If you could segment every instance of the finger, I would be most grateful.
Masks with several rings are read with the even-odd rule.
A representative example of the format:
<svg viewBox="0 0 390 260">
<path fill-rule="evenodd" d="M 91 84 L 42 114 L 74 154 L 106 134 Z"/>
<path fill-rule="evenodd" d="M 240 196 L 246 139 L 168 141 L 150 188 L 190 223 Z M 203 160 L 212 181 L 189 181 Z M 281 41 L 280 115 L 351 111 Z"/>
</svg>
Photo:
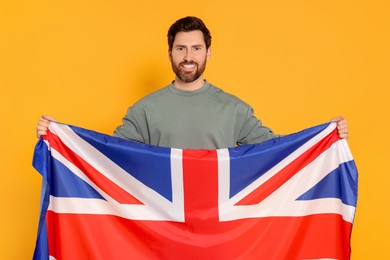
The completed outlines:
<svg viewBox="0 0 390 260">
<path fill-rule="evenodd" d="M 45 130 L 39 130 L 40 131 L 37 131 L 36 135 L 39 139 L 42 135 L 46 135 L 47 133 L 47 131 Z"/>
<path fill-rule="evenodd" d="M 56 122 L 56 119 L 54 117 L 47 115 L 42 115 L 41 119 L 42 118 L 48 121 L 51 121 Z"/>
<path fill-rule="evenodd" d="M 348 139 L 349 135 L 349 131 L 348 128 L 341 128 L 343 129 L 338 129 L 338 133 L 340 138 Z"/>
<path fill-rule="evenodd" d="M 343 130 L 344 129 L 348 130 L 348 125 L 345 121 L 344 123 L 341 123 L 337 125 L 337 129 L 339 130 Z"/>
<path fill-rule="evenodd" d="M 38 123 L 38 127 L 39 125 L 41 126 L 48 127 L 51 121 L 52 122 L 56 122 L 56 121 L 53 117 L 45 115 L 44 115 L 40 117 Z"/>
<path fill-rule="evenodd" d="M 48 128 L 50 123 L 51 122 L 45 121 L 39 121 L 36 128 L 38 130 L 44 130 Z"/>
<path fill-rule="evenodd" d="M 347 135 L 349 134 L 339 134 L 339 137 L 342 139 L 346 139 L 347 140 L 349 136 Z"/>
<path fill-rule="evenodd" d="M 38 124 L 36 128 L 37 131 L 46 131 L 48 128 L 49 124 Z"/>
<path fill-rule="evenodd" d="M 349 130 L 347 129 L 340 129 L 339 131 L 338 129 L 338 134 L 340 135 L 342 134 L 345 135 L 343 134 L 348 135 L 349 134 Z"/>
<path fill-rule="evenodd" d="M 329 121 L 332 122 L 338 122 L 346 119 L 345 118 L 344 116 L 339 116 L 334 118 L 333 118 Z"/>
</svg>

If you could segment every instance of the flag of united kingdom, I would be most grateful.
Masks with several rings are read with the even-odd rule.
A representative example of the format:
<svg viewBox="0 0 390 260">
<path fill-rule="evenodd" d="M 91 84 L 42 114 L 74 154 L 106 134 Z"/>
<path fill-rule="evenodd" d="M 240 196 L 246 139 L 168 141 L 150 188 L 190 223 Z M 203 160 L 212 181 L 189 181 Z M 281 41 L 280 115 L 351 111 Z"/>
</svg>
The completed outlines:
<svg viewBox="0 0 390 260">
<path fill-rule="evenodd" d="M 273 139 L 263 143 L 216 150 L 186 150 L 153 146 L 128 141 L 80 128 L 59 123 L 51 123 L 48 134 L 38 142 L 35 151 L 33 165 L 43 176 L 41 215 L 34 259 L 252 259 L 350 259 L 350 239 L 357 198 L 357 170 L 346 140 L 339 139 L 334 122 L 310 128 L 297 133 Z"/>
</svg>

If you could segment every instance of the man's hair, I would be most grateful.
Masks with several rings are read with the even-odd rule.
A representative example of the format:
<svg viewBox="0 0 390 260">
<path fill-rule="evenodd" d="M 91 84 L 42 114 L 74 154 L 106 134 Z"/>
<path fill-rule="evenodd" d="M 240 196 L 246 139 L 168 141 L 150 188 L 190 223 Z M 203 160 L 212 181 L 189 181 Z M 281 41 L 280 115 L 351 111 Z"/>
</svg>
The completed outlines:
<svg viewBox="0 0 390 260">
<path fill-rule="evenodd" d="M 169 49 L 171 52 L 173 45 L 173 44 L 175 37 L 178 32 L 188 32 L 192 31 L 199 30 L 203 33 L 204 39 L 206 45 L 206 49 L 210 48 L 211 42 L 211 36 L 210 32 L 202 20 L 196 17 L 188 16 L 189 17 L 185 17 L 178 20 L 173 24 L 171 26 L 168 31 L 168 43 Z"/>
</svg>

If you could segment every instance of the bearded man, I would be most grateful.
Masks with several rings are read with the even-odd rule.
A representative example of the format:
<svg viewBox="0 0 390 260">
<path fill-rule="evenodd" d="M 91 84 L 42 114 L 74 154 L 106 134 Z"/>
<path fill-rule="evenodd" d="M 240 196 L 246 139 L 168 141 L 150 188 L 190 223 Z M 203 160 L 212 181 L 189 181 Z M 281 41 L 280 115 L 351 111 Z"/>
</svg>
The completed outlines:
<svg viewBox="0 0 390 260">
<path fill-rule="evenodd" d="M 225 92 L 221 89 L 214 86 L 203 78 L 203 74 L 211 54 L 211 37 L 210 32 L 201 19 L 194 17 L 185 17 L 175 22 L 168 30 L 168 52 L 175 78 L 171 84 L 143 98 L 130 107 L 122 120 L 123 124 L 115 129 L 114 135 L 125 139 L 160 146 L 184 149 L 216 149 L 232 147 L 237 145 L 259 143 L 277 136 L 270 128 L 263 126 L 261 121 L 254 116 L 253 108 L 235 96 Z M 339 135 L 342 139 L 348 137 L 348 127 L 344 117 L 338 117 L 333 120 L 337 122 Z M 42 116 L 38 122 L 37 131 L 37 136 L 45 134 L 49 123 L 53 118 L 49 116 Z"/>
</svg>

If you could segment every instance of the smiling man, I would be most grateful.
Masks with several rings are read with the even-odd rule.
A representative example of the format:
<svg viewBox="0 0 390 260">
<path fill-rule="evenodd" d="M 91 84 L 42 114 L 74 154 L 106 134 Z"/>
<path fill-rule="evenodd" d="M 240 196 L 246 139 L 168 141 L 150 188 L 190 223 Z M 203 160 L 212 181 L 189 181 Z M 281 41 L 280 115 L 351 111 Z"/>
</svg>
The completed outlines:
<svg viewBox="0 0 390 260">
<path fill-rule="evenodd" d="M 210 46 L 206 44 L 203 38 L 203 33 L 199 30 L 194 31 L 184 32 L 179 32 L 174 36 L 174 41 L 169 43 L 169 56 L 173 70 L 176 75 L 176 79 L 174 83 L 175 87 L 187 91 L 192 91 L 200 88 L 205 84 L 202 76 L 206 67 L 206 63 L 209 59 L 211 54 Z"/>
<path fill-rule="evenodd" d="M 168 52 L 173 71 L 176 75 L 174 81 L 166 87 L 146 96 L 130 107 L 122 120 L 123 124 L 115 129 L 114 135 L 129 140 L 160 146 L 185 149 L 215 149 L 233 147 L 237 145 L 259 143 L 277 136 L 269 128 L 262 125 L 261 121 L 254 116 L 252 107 L 235 96 L 227 93 L 211 84 L 202 77 L 211 54 L 211 35 L 203 21 L 195 17 L 185 17 L 176 21 L 168 30 Z M 340 138 L 348 138 L 348 127 L 344 117 L 337 117 L 332 121 L 337 121 Z M 53 118 L 46 116 L 41 116 L 37 128 L 37 136 L 45 134 L 49 123 Z"/>
</svg>

